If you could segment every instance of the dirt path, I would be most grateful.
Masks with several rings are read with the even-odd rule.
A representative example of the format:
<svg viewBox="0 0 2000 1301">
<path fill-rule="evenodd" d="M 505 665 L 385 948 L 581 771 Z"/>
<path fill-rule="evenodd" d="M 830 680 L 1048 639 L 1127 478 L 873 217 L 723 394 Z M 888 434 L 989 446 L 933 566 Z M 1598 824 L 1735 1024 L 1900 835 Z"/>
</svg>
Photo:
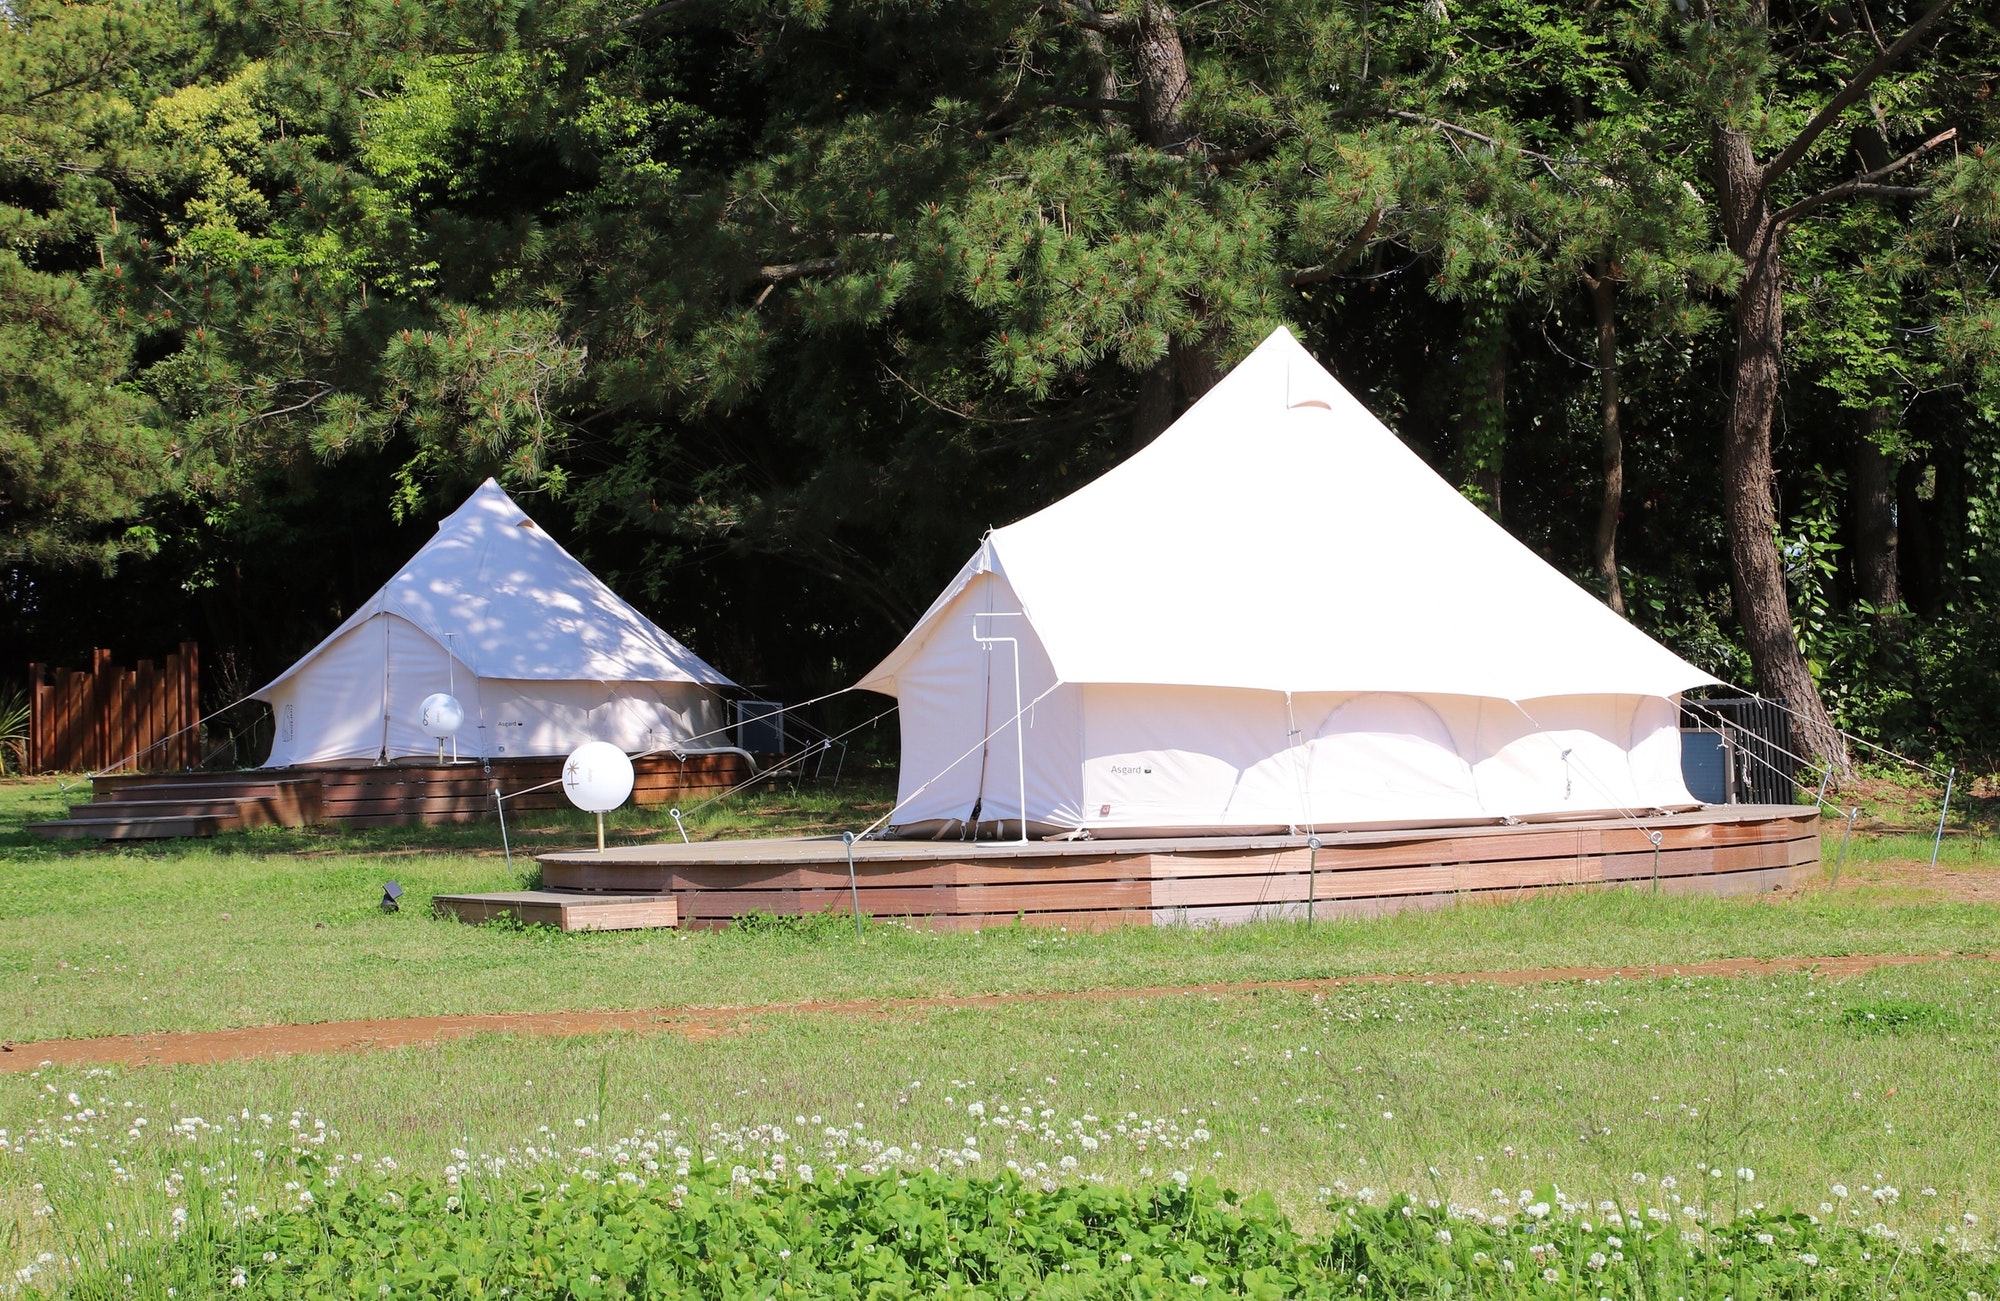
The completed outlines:
<svg viewBox="0 0 2000 1301">
<path fill-rule="evenodd" d="M 2000 954 L 1944 954 L 1746 959 L 1620 967 L 1570 967 L 1451 973 L 1371 974 L 1295 980 L 1226 982 L 1071 991 L 785 1003 L 751 1006 L 437 1016 L 252 1027 L 206 1032 L 167 1033 L 0 1044 L 0 1072 L 27 1072 L 46 1066 L 205 1064 L 259 1057 L 351 1052 L 425 1045 L 480 1034 L 579 1036 L 619 1032 L 675 1033 L 696 1041 L 720 1036 L 756 1019 L 782 1015 L 889 1015 L 903 1012 L 1073 1001 L 1106 1002 L 1195 995 L 1235 995 L 1262 991 L 1317 992 L 1384 984 L 1495 985 L 1685 977 L 1737 977 L 1810 971 L 1826 977 L 1848 977 L 1879 969 L 1955 960 L 1996 961 Z"/>
</svg>

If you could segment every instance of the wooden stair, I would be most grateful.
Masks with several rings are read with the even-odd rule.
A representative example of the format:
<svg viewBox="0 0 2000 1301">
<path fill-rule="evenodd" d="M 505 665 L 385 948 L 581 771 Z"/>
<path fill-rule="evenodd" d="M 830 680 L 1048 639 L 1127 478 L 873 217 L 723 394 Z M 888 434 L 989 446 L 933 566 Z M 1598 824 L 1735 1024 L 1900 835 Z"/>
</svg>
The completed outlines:
<svg viewBox="0 0 2000 1301">
<path fill-rule="evenodd" d="M 49 839 L 139 840 L 213 836 L 219 832 L 259 826 L 303 826 L 323 818 L 323 795 L 319 778 L 230 777 L 195 773 L 93 778 L 93 801 L 70 806 L 67 818 L 29 824 L 28 830 Z"/>
<path fill-rule="evenodd" d="M 434 909 L 464 922 L 476 924 L 512 917 L 525 924 L 551 926 L 566 932 L 648 929 L 672 929 L 678 925 L 678 904 L 673 896 L 662 894 L 615 894 L 542 890 L 524 890 L 486 893 L 441 895 L 434 898 Z"/>
</svg>

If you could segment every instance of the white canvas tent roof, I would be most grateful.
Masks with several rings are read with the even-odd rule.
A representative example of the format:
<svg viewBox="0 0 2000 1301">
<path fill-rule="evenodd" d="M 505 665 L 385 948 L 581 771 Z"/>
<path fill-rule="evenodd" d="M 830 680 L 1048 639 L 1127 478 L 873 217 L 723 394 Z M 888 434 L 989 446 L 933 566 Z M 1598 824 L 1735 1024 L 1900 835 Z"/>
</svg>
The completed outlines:
<svg viewBox="0 0 2000 1301">
<path fill-rule="evenodd" d="M 427 635 L 479 678 L 558 681 L 684 683 L 713 687 L 736 685 L 619 597 L 539 527 L 491 477 L 439 525 L 435 536 L 396 574 L 319 645 L 254 695 L 264 699 L 352 629 L 381 614 L 397 615 Z"/>
<path fill-rule="evenodd" d="M 982 573 L 1001 574 L 1017 597 L 1060 682 L 1233 687 L 1283 692 L 1408 692 L 1522 700 L 1596 694 L 1666 697 L 1717 680 L 1662 647 L 1528 549 L 1450 486 L 1338 383 L 1286 330 L 1280 328 L 1149 446 L 1090 484 L 1026 519 L 993 531 L 899 647 L 857 685 L 895 695 L 898 675 L 934 636 L 950 602 Z"/>
</svg>

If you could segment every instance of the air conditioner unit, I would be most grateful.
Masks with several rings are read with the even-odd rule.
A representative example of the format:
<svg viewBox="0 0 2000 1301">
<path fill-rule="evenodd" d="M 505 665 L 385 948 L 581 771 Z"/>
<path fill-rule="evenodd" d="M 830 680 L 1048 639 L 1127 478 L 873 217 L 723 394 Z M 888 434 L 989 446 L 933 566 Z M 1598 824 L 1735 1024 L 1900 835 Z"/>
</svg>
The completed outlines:
<svg viewBox="0 0 2000 1301">
<path fill-rule="evenodd" d="M 734 701 L 736 744 L 741 748 L 754 754 L 782 754 L 786 752 L 784 705 L 779 702 L 748 700 Z"/>
</svg>

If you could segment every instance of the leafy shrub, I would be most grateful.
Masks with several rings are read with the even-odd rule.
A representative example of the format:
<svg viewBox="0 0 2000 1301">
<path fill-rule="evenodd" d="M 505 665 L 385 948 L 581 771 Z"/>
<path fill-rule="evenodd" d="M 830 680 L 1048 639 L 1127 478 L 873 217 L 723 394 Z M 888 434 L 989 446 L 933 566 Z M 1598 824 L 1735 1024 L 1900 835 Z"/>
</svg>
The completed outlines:
<svg viewBox="0 0 2000 1301">
<path fill-rule="evenodd" d="M 18 686 L 10 684 L 0 688 L 0 775 L 19 774 L 26 772 L 31 712 L 27 694 Z"/>
<path fill-rule="evenodd" d="M 855 921 L 851 913 L 830 911 L 796 914 L 777 914 L 753 910 L 732 918 L 731 927 L 741 935 L 775 935 L 792 936 L 815 941 L 831 938 L 853 938 Z"/>
<path fill-rule="evenodd" d="M 1695 1211 L 1566 1203 L 1552 1188 L 1511 1216 L 1482 1216 L 1401 1197 L 1384 1206 L 1337 1205 L 1333 1230 L 1321 1238 L 1297 1232 L 1266 1195 L 1244 1199 L 1203 1177 L 1139 1189 L 916 1171 L 865 1176 L 681 1164 L 475 1176 L 469 1167 L 436 1182 L 373 1169 L 309 1176 L 295 1209 L 204 1215 L 170 1241 L 124 1253 L 70 1283 L 82 1297 L 406 1298 L 823 1297 L 1146 1298 L 1243 1296 L 1265 1300 L 1328 1297 L 1833 1297 L 1994 1295 L 2000 1275 L 1990 1258 L 1937 1241 L 1923 1246 L 1880 1226 L 1867 1230 L 1823 1224 L 1810 1215 L 1754 1213 L 1723 1225 Z"/>
</svg>

